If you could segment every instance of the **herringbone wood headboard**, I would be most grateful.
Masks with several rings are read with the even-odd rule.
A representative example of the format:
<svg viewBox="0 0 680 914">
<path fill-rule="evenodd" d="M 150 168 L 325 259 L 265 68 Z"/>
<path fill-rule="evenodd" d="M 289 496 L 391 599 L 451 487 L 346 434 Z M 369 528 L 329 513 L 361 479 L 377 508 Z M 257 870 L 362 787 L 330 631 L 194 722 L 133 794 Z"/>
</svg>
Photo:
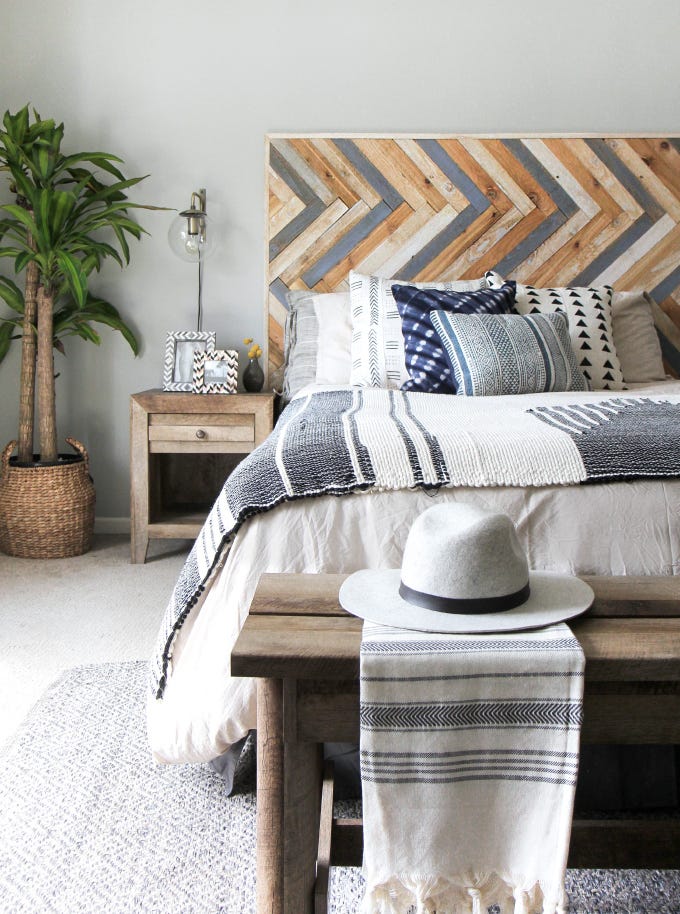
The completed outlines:
<svg viewBox="0 0 680 914">
<path fill-rule="evenodd" d="M 493 268 L 506 277 L 542 286 L 609 283 L 618 289 L 647 289 L 658 304 L 655 316 L 668 369 L 680 375 L 680 141 L 679 137 L 469 136 L 271 136 L 266 139 L 267 253 L 266 275 L 270 369 L 282 365 L 287 289 L 339 290 L 346 288 L 349 269 L 416 281 L 476 277 Z"/>
</svg>

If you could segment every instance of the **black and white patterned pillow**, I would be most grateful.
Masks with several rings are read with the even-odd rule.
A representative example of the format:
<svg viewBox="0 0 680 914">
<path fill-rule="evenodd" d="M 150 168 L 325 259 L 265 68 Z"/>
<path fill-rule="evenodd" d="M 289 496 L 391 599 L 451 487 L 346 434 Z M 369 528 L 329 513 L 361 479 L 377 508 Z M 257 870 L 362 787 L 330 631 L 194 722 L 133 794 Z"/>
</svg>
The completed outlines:
<svg viewBox="0 0 680 914">
<path fill-rule="evenodd" d="M 406 366 L 410 376 L 400 389 L 434 393 L 456 393 L 456 386 L 451 374 L 449 362 L 442 348 L 442 343 L 431 321 L 430 313 L 434 311 L 450 312 L 469 315 L 478 313 L 499 314 L 511 312 L 514 301 L 514 282 L 508 282 L 498 290 L 484 289 L 465 292 L 441 291 L 429 288 L 421 289 L 411 286 L 393 285 L 393 293 L 402 321 Z"/>
<path fill-rule="evenodd" d="M 349 282 L 352 316 L 352 369 L 350 383 L 357 386 L 399 389 L 410 377 L 406 368 L 401 320 L 392 292 L 392 284 L 462 292 L 485 288 L 484 279 L 431 283 L 415 283 L 362 274 L 350 271 Z"/>
<path fill-rule="evenodd" d="M 584 391 L 588 389 L 587 381 L 578 365 L 570 342 L 567 318 L 563 312 L 529 315 L 505 314 L 474 314 L 470 315 L 433 311 L 431 315 L 432 324 L 441 341 L 456 387 L 456 394 L 464 396 L 491 396 L 527 394 L 557 391 Z"/>
<path fill-rule="evenodd" d="M 516 310 L 523 315 L 529 314 L 563 312 L 567 315 L 571 343 L 578 363 L 593 390 L 620 390 L 626 388 L 612 333 L 612 288 L 608 286 L 590 288 L 576 287 L 539 288 L 516 282 Z M 490 270 L 485 276 L 489 288 L 499 288 L 505 280 L 496 273 Z"/>
</svg>

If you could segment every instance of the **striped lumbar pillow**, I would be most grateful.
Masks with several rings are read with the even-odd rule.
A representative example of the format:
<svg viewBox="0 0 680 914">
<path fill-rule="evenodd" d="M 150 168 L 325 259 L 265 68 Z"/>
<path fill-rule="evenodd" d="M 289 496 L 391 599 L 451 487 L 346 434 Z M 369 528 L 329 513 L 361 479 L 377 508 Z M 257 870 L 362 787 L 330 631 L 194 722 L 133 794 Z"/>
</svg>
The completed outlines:
<svg viewBox="0 0 680 914">
<path fill-rule="evenodd" d="M 443 346 L 459 395 L 489 396 L 536 393 L 552 391 L 588 391 L 588 383 L 579 367 L 570 342 L 567 319 L 563 313 L 528 315 L 462 315 L 433 310 L 430 317 Z"/>
</svg>

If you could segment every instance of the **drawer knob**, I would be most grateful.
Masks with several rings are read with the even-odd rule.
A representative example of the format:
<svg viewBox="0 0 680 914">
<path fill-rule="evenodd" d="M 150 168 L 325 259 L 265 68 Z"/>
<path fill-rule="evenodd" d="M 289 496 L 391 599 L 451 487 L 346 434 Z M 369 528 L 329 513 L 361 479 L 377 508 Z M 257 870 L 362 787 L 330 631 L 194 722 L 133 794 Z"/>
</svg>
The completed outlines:
<svg viewBox="0 0 680 914">
<path fill-rule="evenodd" d="M 207 437 L 205 430 L 199 428 L 196 432 L 196 437 L 199 439 L 203 439 Z"/>
</svg>

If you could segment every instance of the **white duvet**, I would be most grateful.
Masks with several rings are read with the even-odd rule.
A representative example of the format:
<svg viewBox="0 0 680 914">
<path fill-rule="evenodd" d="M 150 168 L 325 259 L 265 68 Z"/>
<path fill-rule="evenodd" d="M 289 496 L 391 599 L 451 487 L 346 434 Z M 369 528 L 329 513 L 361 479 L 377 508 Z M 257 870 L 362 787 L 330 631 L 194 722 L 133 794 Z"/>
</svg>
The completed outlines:
<svg viewBox="0 0 680 914">
<path fill-rule="evenodd" d="M 168 763 L 201 762 L 218 756 L 255 726 L 255 680 L 230 677 L 230 652 L 245 618 L 260 575 L 264 572 L 350 572 L 363 568 L 398 568 L 411 521 L 436 500 L 463 500 L 503 511 L 513 519 L 532 568 L 579 574 L 644 575 L 680 575 L 680 480 L 660 479 L 586 485 L 531 488 L 501 487 L 440 489 L 436 494 L 415 490 L 355 494 L 339 498 L 330 496 L 288 503 L 250 519 L 239 532 L 221 568 L 216 569 L 200 605 L 180 631 L 173 654 L 171 674 L 162 700 L 150 699 L 148 711 L 149 740 L 155 760 Z M 680 394 L 680 381 L 635 386 L 635 394 Z"/>
</svg>

